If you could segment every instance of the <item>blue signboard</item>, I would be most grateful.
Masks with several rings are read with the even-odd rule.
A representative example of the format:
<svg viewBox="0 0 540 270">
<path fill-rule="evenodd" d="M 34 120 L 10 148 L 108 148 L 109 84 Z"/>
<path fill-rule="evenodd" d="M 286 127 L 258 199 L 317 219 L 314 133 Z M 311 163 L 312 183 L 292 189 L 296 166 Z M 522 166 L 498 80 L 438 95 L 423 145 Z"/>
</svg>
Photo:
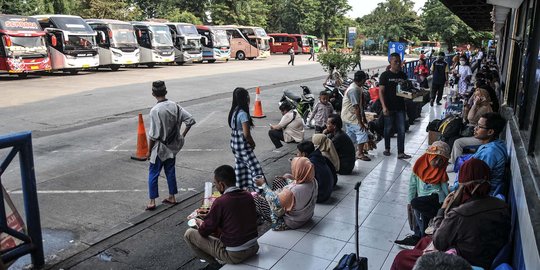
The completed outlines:
<svg viewBox="0 0 540 270">
<path fill-rule="evenodd" d="M 389 42 L 388 49 L 388 61 L 390 61 L 390 54 L 395 53 L 401 54 L 400 55 L 402 61 L 404 58 L 405 50 L 406 46 L 404 43 L 394 42 Z"/>
<path fill-rule="evenodd" d="M 355 43 L 356 37 L 357 39 L 356 27 L 349 27 L 348 29 L 347 42 L 348 48 L 353 48 Z"/>
</svg>

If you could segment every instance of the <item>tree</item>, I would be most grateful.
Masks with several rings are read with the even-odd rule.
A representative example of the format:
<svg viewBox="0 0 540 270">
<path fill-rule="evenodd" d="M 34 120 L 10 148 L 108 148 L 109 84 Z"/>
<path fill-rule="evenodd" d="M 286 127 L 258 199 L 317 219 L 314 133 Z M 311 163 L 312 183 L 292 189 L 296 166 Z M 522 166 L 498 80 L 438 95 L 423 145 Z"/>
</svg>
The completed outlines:
<svg viewBox="0 0 540 270">
<path fill-rule="evenodd" d="M 128 3 L 123 0 L 109 1 L 111 0 L 82 0 L 80 7 L 79 15 L 86 18 L 113 19 L 121 20 L 126 21 L 137 20 L 142 18 L 142 12 L 139 8 L 135 7 L 130 7 Z"/>
<path fill-rule="evenodd" d="M 271 3 L 268 18 L 268 27 L 270 32 L 304 33 L 314 33 L 320 16 L 318 9 L 320 1 L 318 0 L 279 0 L 275 1 L 268 1 Z"/>
<path fill-rule="evenodd" d="M 203 24 L 202 23 L 201 19 L 194 15 L 193 13 L 185 11 L 181 12 L 179 8 L 173 8 L 169 13 L 164 16 L 164 18 L 172 22 L 176 22 L 191 23 L 197 25 Z"/>
<path fill-rule="evenodd" d="M 317 33 L 324 39 L 326 44 L 328 40 L 328 36 L 334 31 L 339 24 L 345 17 L 346 12 L 350 10 L 352 6 L 348 5 L 348 0 L 326 0 L 324 1 L 319 1 L 319 4 L 317 5 L 319 18 L 315 25 Z M 344 29 L 339 29 L 338 33 L 346 30 Z"/>
<path fill-rule="evenodd" d="M 210 7 L 212 22 L 217 25 L 228 24 L 232 24 L 267 27 L 267 15 L 269 11 L 269 6 L 261 0 L 214 0 Z"/>
</svg>

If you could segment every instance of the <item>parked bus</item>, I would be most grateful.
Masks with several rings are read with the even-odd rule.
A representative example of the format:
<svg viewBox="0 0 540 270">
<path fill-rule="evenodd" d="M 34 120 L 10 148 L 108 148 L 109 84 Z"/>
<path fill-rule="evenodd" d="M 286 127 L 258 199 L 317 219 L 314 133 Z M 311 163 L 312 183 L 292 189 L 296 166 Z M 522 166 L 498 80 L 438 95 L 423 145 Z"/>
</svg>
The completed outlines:
<svg viewBox="0 0 540 270">
<path fill-rule="evenodd" d="M 220 29 L 225 30 L 229 39 L 230 43 L 230 55 L 238 60 L 243 60 L 247 59 L 252 60 L 259 56 L 259 51 L 256 40 L 250 40 L 235 26 L 214 26 L 215 29 Z"/>
<path fill-rule="evenodd" d="M 314 47 L 314 51 L 317 53 L 319 52 L 321 47 L 320 42 L 316 36 L 310 35 L 305 35 L 308 41 L 309 46 L 313 46 Z"/>
<path fill-rule="evenodd" d="M 256 43 L 259 50 L 259 58 L 266 58 L 270 57 L 270 41 L 272 38 L 268 35 L 264 29 L 260 27 L 246 26 L 238 26 L 239 30 L 249 39 L 252 44 Z"/>
<path fill-rule="evenodd" d="M 338 50 L 342 50 L 346 48 L 346 39 L 344 38 L 328 38 L 328 49 L 331 50 L 333 49 Z"/>
<path fill-rule="evenodd" d="M 228 61 L 231 56 L 230 43 L 226 31 L 223 29 L 218 29 L 212 26 L 198 25 L 200 26 L 196 26 L 198 33 L 203 37 L 202 41 L 203 53 L 203 60 L 205 60 L 209 63 L 213 63 L 217 60 Z M 206 37 L 206 39 L 203 38 Z"/>
<path fill-rule="evenodd" d="M 175 61 L 178 65 L 182 65 L 186 63 L 197 62 L 202 62 L 203 58 L 201 40 L 202 36 L 198 33 L 197 29 L 193 24 L 185 23 L 166 23 L 169 27 L 173 38 L 175 50 Z"/>
<path fill-rule="evenodd" d="M 17 74 L 21 77 L 26 77 L 28 72 L 41 71 L 47 71 L 51 69 L 45 38 L 46 33 L 41 28 L 38 22 L 35 18 L 15 15 L 0 15 L 0 72 L 4 71 L 11 74 Z"/>
<path fill-rule="evenodd" d="M 272 33 L 268 35 L 273 39 L 271 40 L 270 41 L 270 49 L 271 53 L 280 53 L 287 54 L 290 47 L 293 46 L 294 52 L 298 51 L 298 45 L 296 41 L 296 37 L 286 33 Z"/>
<path fill-rule="evenodd" d="M 96 43 L 96 33 L 80 16 L 62 15 L 38 15 L 33 17 L 37 19 L 42 27 L 47 33 L 47 40 L 48 50 L 51 61 L 52 70 L 57 70 L 68 71 L 73 74 L 77 74 L 80 70 L 99 66 L 99 58 Z"/>
<path fill-rule="evenodd" d="M 309 54 L 310 52 L 309 42 L 307 37 L 305 36 L 307 35 L 299 34 L 291 34 L 294 38 L 295 36 L 298 47 L 295 51 L 296 54 L 304 53 L 305 54 Z"/>
<path fill-rule="evenodd" d="M 139 63 L 143 64 L 151 68 L 155 66 L 156 63 L 169 63 L 175 60 L 174 46 L 171 33 L 169 28 L 165 23 L 149 22 L 131 22 L 135 30 L 136 38 L 139 45 L 140 53 Z"/>
<path fill-rule="evenodd" d="M 133 26 L 129 23 L 116 20 L 96 19 L 90 19 L 85 21 L 97 32 L 97 41 L 100 66 L 109 68 L 114 71 L 118 70 L 121 65 L 129 65 L 139 63 L 140 52 Z"/>
</svg>

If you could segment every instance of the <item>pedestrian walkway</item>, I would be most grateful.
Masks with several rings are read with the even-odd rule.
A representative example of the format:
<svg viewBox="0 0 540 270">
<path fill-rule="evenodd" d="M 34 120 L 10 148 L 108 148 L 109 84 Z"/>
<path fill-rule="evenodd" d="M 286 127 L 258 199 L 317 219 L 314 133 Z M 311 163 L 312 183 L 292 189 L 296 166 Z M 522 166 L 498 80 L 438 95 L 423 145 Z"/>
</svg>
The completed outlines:
<svg viewBox="0 0 540 270">
<path fill-rule="evenodd" d="M 259 254 L 240 265 L 225 265 L 221 270 L 242 269 L 277 269 L 281 270 L 318 269 L 333 269 L 341 257 L 345 254 L 355 252 L 354 224 L 355 194 L 353 187 L 357 181 L 361 181 L 359 214 L 360 222 L 359 240 L 360 244 L 360 256 L 368 257 L 368 269 L 389 269 L 396 255 L 402 249 L 393 243 L 395 239 L 400 239 L 412 232 L 408 226 L 406 209 L 409 179 L 414 161 L 423 154 L 428 145 L 426 127 L 429 122 L 441 114 L 444 108 L 443 106 L 430 107 L 428 103 L 423 109 L 423 117 L 413 125 L 406 134 L 405 152 L 413 156 L 411 160 L 400 160 L 396 158 L 396 139 L 392 138 L 392 155 L 388 157 L 383 155 L 384 141 L 379 142 L 378 149 L 371 152 L 372 162 L 356 161 L 355 175 L 339 176 L 338 185 L 329 203 L 316 205 L 314 218 L 301 229 L 276 232 L 270 230 L 259 238 Z"/>
</svg>

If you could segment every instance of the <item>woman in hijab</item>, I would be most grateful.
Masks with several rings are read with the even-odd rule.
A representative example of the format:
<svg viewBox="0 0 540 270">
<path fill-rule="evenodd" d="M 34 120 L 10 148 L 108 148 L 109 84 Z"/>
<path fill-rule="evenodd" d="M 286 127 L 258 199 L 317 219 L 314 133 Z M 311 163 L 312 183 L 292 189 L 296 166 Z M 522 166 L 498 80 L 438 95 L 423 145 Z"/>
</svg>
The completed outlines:
<svg viewBox="0 0 540 270">
<path fill-rule="evenodd" d="M 277 177 L 273 184 L 273 190 L 269 189 L 264 179 L 260 179 L 256 180 L 256 184 L 262 191 L 262 196 L 256 196 L 255 200 L 257 211 L 264 219 L 272 222 L 272 229 L 276 231 L 299 228 L 312 218 L 317 198 L 318 185 L 315 179 L 315 170 L 308 158 L 302 157 L 295 157 L 291 163 L 291 168 L 292 174 L 286 174 L 282 177 Z"/>
<path fill-rule="evenodd" d="M 408 198 L 415 217 L 414 235 L 410 235 L 401 240 L 396 240 L 395 243 L 400 245 L 415 246 L 422 237 L 430 219 L 436 216 L 437 212 L 448 193 L 448 177 L 446 170 L 450 153 L 450 147 L 445 142 L 439 141 L 435 141 L 415 163 L 413 167 L 413 172 L 410 177 Z"/>
<path fill-rule="evenodd" d="M 479 159 L 471 158 L 462 165 L 458 179 L 459 185 L 458 190 L 450 194 L 445 200 L 438 216 L 442 218 L 440 222 L 434 222 L 439 225 L 434 234 L 432 242 L 426 236 L 411 250 L 405 250 L 398 253 L 391 268 L 393 270 L 412 269 L 416 260 L 426 252 L 434 250 L 445 251 L 453 248 L 457 253 L 471 264 L 489 270 L 492 262 L 500 250 L 508 241 L 510 229 L 510 214 L 506 203 L 494 197 L 489 196 L 490 188 L 490 169 L 486 163 Z"/>
</svg>

